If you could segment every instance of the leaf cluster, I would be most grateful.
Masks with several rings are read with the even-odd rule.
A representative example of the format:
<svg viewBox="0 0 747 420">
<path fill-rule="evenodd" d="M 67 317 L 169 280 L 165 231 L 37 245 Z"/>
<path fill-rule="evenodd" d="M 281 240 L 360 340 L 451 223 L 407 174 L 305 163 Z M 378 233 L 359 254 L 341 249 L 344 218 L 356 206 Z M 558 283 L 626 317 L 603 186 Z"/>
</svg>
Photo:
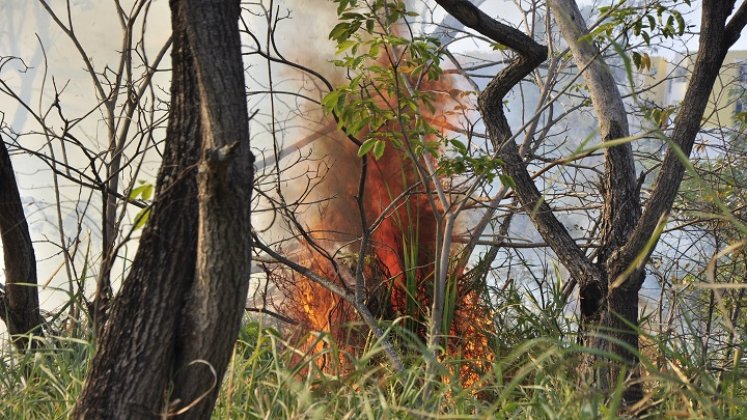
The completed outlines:
<svg viewBox="0 0 747 420">
<path fill-rule="evenodd" d="M 129 200 L 137 200 L 139 199 L 147 202 L 151 200 L 155 188 L 153 184 L 145 181 L 139 181 L 140 185 L 132 189 L 129 194 Z M 135 230 L 142 229 L 150 217 L 152 208 L 148 206 L 141 209 L 134 217 L 134 225 L 133 229 Z"/>
<path fill-rule="evenodd" d="M 501 159 L 485 155 L 474 156 L 469 150 L 467 145 L 457 139 L 447 139 L 447 143 L 453 151 L 452 156 L 443 156 L 439 161 L 439 172 L 445 175 L 449 176 L 461 174 L 473 174 L 479 176 L 484 176 L 488 183 L 492 183 L 499 172 L 501 167 L 505 163 Z M 513 185 L 510 177 L 503 175 L 498 175 L 504 184 Z"/>
<path fill-rule="evenodd" d="M 336 87 L 322 99 L 324 110 L 336 116 L 340 128 L 350 135 L 363 138 L 358 153 L 361 157 L 371 153 L 377 159 L 382 157 L 389 143 L 398 148 L 405 146 L 411 147 L 415 153 L 437 153 L 439 145 L 431 139 L 439 133 L 423 116 L 423 111 L 434 112 L 434 93 L 419 88 L 425 81 L 437 81 L 442 75 L 441 61 L 444 51 L 436 38 L 424 35 L 414 36 L 407 25 L 407 18 L 418 15 L 407 10 L 403 1 L 379 0 L 360 7 L 356 0 L 336 0 L 340 22 L 330 32 L 329 37 L 337 43 L 337 57 L 333 62 L 337 67 L 345 69 L 349 77 L 348 82 Z"/>
<path fill-rule="evenodd" d="M 626 0 L 621 0 L 615 5 L 598 7 L 600 15 L 607 15 L 607 19 L 592 30 L 584 37 L 591 41 L 605 40 L 615 43 L 621 36 L 627 41 L 638 36 L 648 48 L 652 45 L 652 38 L 659 37 L 672 39 L 685 33 L 687 25 L 682 13 L 678 10 L 678 6 L 685 5 L 690 6 L 691 0 L 660 1 L 641 7 L 635 4 L 629 5 Z M 636 69 L 650 69 L 651 61 L 647 53 L 640 51 L 635 51 L 631 53 Z"/>
</svg>

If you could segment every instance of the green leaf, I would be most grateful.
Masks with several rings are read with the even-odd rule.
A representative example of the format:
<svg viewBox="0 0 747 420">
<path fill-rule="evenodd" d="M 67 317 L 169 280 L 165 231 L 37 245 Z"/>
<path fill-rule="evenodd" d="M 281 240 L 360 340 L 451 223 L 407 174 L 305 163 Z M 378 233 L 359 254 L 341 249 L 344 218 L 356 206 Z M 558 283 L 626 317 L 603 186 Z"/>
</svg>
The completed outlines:
<svg viewBox="0 0 747 420">
<path fill-rule="evenodd" d="M 460 141 L 455 139 L 451 139 L 453 140 L 450 140 L 451 145 L 462 155 L 466 155 L 468 151 L 466 145 Z"/>
<path fill-rule="evenodd" d="M 369 50 L 369 55 L 373 57 L 378 57 L 379 55 L 380 49 L 380 45 L 379 43 L 376 43 L 372 44 Z"/>
<path fill-rule="evenodd" d="M 377 141 L 377 140 L 373 138 L 370 138 L 365 141 L 359 148 L 357 155 L 358 157 L 362 157 L 371 151 L 375 145 Z"/>
<path fill-rule="evenodd" d="M 140 210 L 135 217 L 135 224 L 133 228 L 135 230 L 141 229 L 145 225 L 149 218 L 151 214 L 151 207 L 147 207 Z"/>
<path fill-rule="evenodd" d="M 336 41 L 341 42 L 345 40 L 347 36 L 350 26 L 347 22 L 341 22 L 336 25 L 329 34 L 329 38 Z"/>
<path fill-rule="evenodd" d="M 632 55 L 633 61 L 635 65 L 638 69 L 641 69 L 641 62 L 642 62 L 641 58 L 641 54 L 637 52 L 633 52 Z"/>
<path fill-rule="evenodd" d="M 145 200 L 150 200 L 152 196 L 154 190 L 154 186 L 152 184 L 148 183 L 148 184 L 143 185 L 144 189 L 141 194 L 141 197 Z"/>
<path fill-rule="evenodd" d="M 321 102 L 323 107 L 326 111 L 330 112 L 334 111 L 338 109 L 339 100 L 341 96 L 341 91 L 337 90 L 333 90 L 324 96 Z"/>
<path fill-rule="evenodd" d="M 356 40 L 353 40 L 349 39 L 339 43 L 337 49 L 336 54 L 340 54 L 358 43 Z"/>
<path fill-rule="evenodd" d="M 678 11 L 674 10 L 672 13 L 674 15 L 678 25 L 678 35 L 681 36 L 683 35 L 686 29 L 686 24 L 683 17 L 682 16 Z"/>
<path fill-rule="evenodd" d="M 647 45 L 650 45 L 650 38 L 649 34 L 645 31 L 643 31 L 642 30 L 641 35 L 644 39 Z"/>
<path fill-rule="evenodd" d="M 654 17 L 650 15 L 646 15 L 647 20 L 648 18 L 649 24 L 649 28 L 653 30 L 654 29 L 656 28 L 656 21 Z"/>
<path fill-rule="evenodd" d="M 499 178 L 503 185 L 513 189 L 517 186 L 516 185 L 513 179 L 509 176 L 504 174 L 499 174 Z"/>
<path fill-rule="evenodd" d="M 378 160 L 383 156 L 385 149 L 386 144 L 384 141 L 378 140 L 375 143 L 373 150 L 373 154 L 376 160 Z"/>
<path fill-rule="evenodd" d="M 129 195 L 130 200 L 134 200 L 140 197 L 144 200 L 149 200 L 152 196 L 154 188 L 152 184 L 148 183 L 141 182 L 142 185 L 132 189 Z"/>
</svg>

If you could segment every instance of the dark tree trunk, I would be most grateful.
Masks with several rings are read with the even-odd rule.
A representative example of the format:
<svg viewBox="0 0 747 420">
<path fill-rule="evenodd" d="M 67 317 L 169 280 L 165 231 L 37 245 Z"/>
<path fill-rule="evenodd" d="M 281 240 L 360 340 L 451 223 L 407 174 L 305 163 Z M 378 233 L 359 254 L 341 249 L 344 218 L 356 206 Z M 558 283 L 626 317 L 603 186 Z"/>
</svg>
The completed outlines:
<svg viewBox="0 0 747 420">
<path fill-rule="evenodd" d="M 534 183 L 512 137 L 503 109 L 504 96 L 547 57 L 544 47 L 517 30 L 495 21 L 466 0 L 436 0 L 439 4 L 462 23 L 489 38 L 516 51 L 519 55 L 491 81 L 479 97 L 479 106 L 490 138 L 505 163 L 502 169 L 513 179 L 517 196 L 539 232 L 580 287 L 581 319 L 584 330 L 583 342 L 590 348 L 608 352 L 622 359 L 623 364 L 589 354 L 581 367 L 596 386 L 606 392 L 612 389 L 623 369 L 638 369 L 638 293 L 646 275 L 643 269 L 653 247 L 649 243 L 663 217 L 671 209 L 684 174 L 684 166 L 677 151 L 669 150 L 663 163 L 650 198 L 642 210 L 630 145 L 610 147 L 606 152 L 601 194 L 604 201 L 598 263 L 593 263 L 578 246 L 547 204 Z M 727 23 L 735 4 L 734 0 L 704 1 L 699 50 L 688 89 L 675 121 L 671 142 L 689 157 L 710 94 L 728 48 L 736 42 L 747 21 L 747 2 L 743 2 Z M 600 120 L 600 131 L 604 141 L 628 136 L 625 109 L 618 92 L 604 88 L 614 84 L 608 71 L 598 67 L 604 65 L 592 44 L 581 42 L 586 31 L 574 0 L 551 0 L 553 13 L 572 49 L 579 68 L 584 68 L 593 103 Z M 628 403 L 642 398 L 641 385 L 635 382 L 622 396 Z"/>
<path fill-rule="evenodd" d="M 164 411 L 164 391 L 170 379 L 181 307 L 194 279 L 198 215 L 196 169 L 201 148 L 201 136 L 199 112 L 200 102 L 192 54 L 187 41 L 186 31 L 174 14 L 172 18 L 173 31 L 171 103 L 163 160 L 157 181 L 157 191 L 150 218 L 143 231 L 138 250 L 127 277 L 114 303 L 73 416 L 79 418 L 154 418 Z"/>
<path fill-rule="evenodd" d="M 42 328 L 44 321 L 40 314 L 37 285 L 36 260 L 14 173 L 5 143 L 0 138 L 0 234 L 4 256 L 4 265 L 6 282 L 4 294 L 0 289 L 0 317 L 5 323 L 15 346 L 22 351 L 30 346 L 35 347 L 37 343 L 33 340 L 29 343 L 28 334 L 43 335 Z"/>
<path fill-rule="evenodd" d="M 249 147 L 248 117 L 238 21 L 240 12 L 239 1 L 212 0 L 174 1 L 172 6 L 186 28 L 195 59 L 201 108 L 203 144 L 197 179 L 199 195 L 198 249 L 195 280 L 182 313 L 182 324 L 178 341 L 177 377 L 172 400 L 176 408 L 191 406 L 184 418 L 208 418 L 213 409 L 240 325 L 249 285 L 251 244 L 250 207 L 254 160 Z"/>
<path fill-rule="evenodd" d="M 110 419 L 154 418 L 167 413 L 185 418 L 208 418 L 211 411 L 240 325 L 250 270 L 250 234 L 249 217 L 253 159 L 249 151 L 249 136 L 238 28 L 239 1 L 171 1 L 173 26 L 171 109 L 163 163 L 158 177 L 156 200 L 129 274 L 116 298 L 74 413 L 75 418 Z M 173 388 L 173 402 L 169 404 L 167 392 Z"/>
<path fill-rule="evenodd" d="M 615 354 L 624 360 L 623 364 L 591 358 L 587 361 L 587 371 L 601 389 L 612 390 L 623 368 L 632 369 L 635 376 L 638 372 L 638 294 L 645 278 L 644 266 L 654 247 L 648 242 L 658 240 L 653 236 L 659 223 L 663 223 L 674 202 L 684 174 L 685 167 L 678 152 L 669 148 L 655 183 L 655 187 L 642 212 L 637 202 L 637 192 L 616 205 L 610 201 L 605 201 L 605 207 L 612 205 L 614 209 L 604 214 L 603 225 L 609 226 L 609 234 L 602 236 L 604 252 L 599 256 L 605 276 L 605 294 L 601 304 L 595 311 L 581 315 L 587 333 L 583 340 L 588 346 Z M 737 39 L 747 20 L 747 2 L 743 3 L 727 25 L 727 20 L 736 2 L 730 0 L 721 2 L 704 2 L 698 53 L 685 97 L 676 116 L 670 140 L 686 157 L 690 155 L 712 90 L 728 49 Z M 642 386 L 637 380 L 626 388 L 622 398 L 629 403 L 642 399 Z M 610 171 L 607 175 L 609 182 L 604 187 L 611 188 L 621 183 L 615 181 L 621 172 Z M 583 283 L 580 290 L 582 297 L 585 290 Z M 628 226 L 615 230 L 614 226 Z M 599 337 L 611 337 L 612 341 Z"/>
<path fill-rule="evenodd" d="M 638 293 L 644 278 L 644 271 L 638 270 L 629 277 L 630 286 L 604 290 L 599 304 L 589 307 L 582 307 L 581 320 L 581 340 L 585 346 L 620 358 L 622 362 L 605 357 L 600 357 L 600 353 L 585 353 L 579 367 L 579 372 L 584 382 L 603 392 L 608 392 L 616 386 L 619 376 L 625 372 L 633 381 L 624 389 L 623 399 L 628 403 L 636 402 L 643 397 L 643 388 L 639 380 L 640 374 L 638 369 L 639 357 L 639 346 Z M 605 278 L 616 279 L 625 269 L 610 271 L 605 270 Z M 582 295 L 589 292 L 588 285 L 581 285 L 579 293 Z M 609 281 L 604 284 L 609 289 Z"/>
</svg>

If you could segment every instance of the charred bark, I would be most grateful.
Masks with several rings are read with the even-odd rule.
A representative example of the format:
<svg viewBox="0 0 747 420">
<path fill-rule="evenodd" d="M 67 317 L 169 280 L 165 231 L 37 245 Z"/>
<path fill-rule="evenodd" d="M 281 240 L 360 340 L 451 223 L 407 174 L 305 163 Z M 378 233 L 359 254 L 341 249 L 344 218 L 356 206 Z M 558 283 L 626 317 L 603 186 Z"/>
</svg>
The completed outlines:
<svg viewBox="0 0 747 420">
<path fill-rule="evenodd" d="M 42 326 L 45 322 L 40 314 L 39 305 L 35 254 L 10 158 L 4 142 L 0 138 L 0 235 L 4 257 L 4 265 L 6 282 L 4 293 L 0 288 L 0 317 L 5 323 L 14 345 L 22 352 L 29 347 L 36 347 L 37 343 L 34 339 L 29 342 L 29 335 L 43 336 Z"/>
</svg>

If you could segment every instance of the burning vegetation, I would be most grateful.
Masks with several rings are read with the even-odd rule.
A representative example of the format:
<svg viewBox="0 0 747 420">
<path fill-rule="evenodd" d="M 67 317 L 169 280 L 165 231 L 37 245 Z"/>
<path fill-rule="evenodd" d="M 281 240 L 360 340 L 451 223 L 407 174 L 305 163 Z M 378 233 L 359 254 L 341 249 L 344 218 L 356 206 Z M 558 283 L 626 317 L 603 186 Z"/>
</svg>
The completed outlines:
<svg viewBox="0 0 747 420">
<path fill-rule="evenodd" d="M 387 148 L 381 159 L 368 159 L 362 206 L 371 232 L 362 270 L 366 288 L 366 304 L 379 319 L 392 321 L 404 316 L 403 326 L 425 340 L 432 302 L 437 241 L 437 218 L 417 180 L 413 162 L 396 148 Z M 360 159 L 356 157 L 357 147 L 340 133 L 335 144 L 326 139 L 317 147 L 324 147 L 335 162 L 356 162 L 357 171 L 350 171 L 331 177 L 324 182 L 329 199 L 319 206 L 319 216 L 314 224 L 307 226 L 308 236 L 296 261 L 339 285 L 352 291 L 360 251 L 362 231 L 356 194 L 360 179 Z M 354 353 L 366 344 L 366 327 L 360 325 L 354 308 L 338 295 L 305 277 L 288 272 L 274 278 L 285 297 L 277 310 L 299 323 L 294 333 L 299 346 L 307 351 L 323 350 L 323 343 L 307 336 L 309 331 L 328 332 L 344 350 Z M 450 354 L 459 355 L 467 362 L 462 368 L 464 382 L 471 383 L 484 365 L 490 361 L 489 336 L 492 321 L 481 300 L 480 282 L 474 276 L 452 270 L 449 274 L 448 307 L 452 309 L 445 314 L 444 325 L 445 344 Z M 339 169 L 332 165 L 331 173 L 336 174 Z"/>
<path fill-rule="evenodd" d="M 423 58 L 426 46 L 401 38 L 393 28 L 379 37 L 383 42 L 360 40 L 367 48 L 364 57 L 366 75 L 353 81 L 331 78 L 328 85 L 336 87 L 321 100 L 327 111 L 303 110 L 304 119 L 311 119 L 315 134 L 296 139 L 296 144 L 308 145 L 325 176 L 311 191 L 301 194 L 307 202 L 290 223 L 299 243 L 295 261 L 354 296 L 357 279 L 363 279 L 364 303 L 374 316 L 383 321 L 401 320 L 399 325 L 426 342 L 429 331 L 439 253 L 445 251 L 451 258 L 448 269 L 439 345 L 450 355 L 465 362 L 459 367 L 461 382 L 468 386 L 478 380 L 493 358 L 489 343 L 492 319 L 483 302 L 483 278 L 476 272 L 464 273 L 464 264 L 456 264 L 459 249 L 451 246 L 444 250 L 441 238 L 445 211 L 428 182 L 438 182 L 447 194 L 461 194 L 450 189 L 454 172 L 438 170 L 445 144 L 457 134 L 473 104 L 472 97 L 464 88 L 465 82 L 440 70 L 437 56 Z M 309 354 L 323 351 L 325 342 L 308 333 L 319 332 L 329 334 L 342 351 L 333 361 L 327 356 L 318 358 L 318 364 L 326 370 L 349 367 L 344 353 L 357 354 L 367 345 L 368 328 L 359 322 L 359 315 L 349 301 L 309 278 L 293 272 L 281 270 L 271 278 L 284 297 L 275 309 L 296 322 L 291 335 L 298 348 Z M 424 179 L 424 165 L 434 168 L 435 179 Z M 336 64 L 345 66 L 351 56 L 347 55 Z"/>
</svg>

